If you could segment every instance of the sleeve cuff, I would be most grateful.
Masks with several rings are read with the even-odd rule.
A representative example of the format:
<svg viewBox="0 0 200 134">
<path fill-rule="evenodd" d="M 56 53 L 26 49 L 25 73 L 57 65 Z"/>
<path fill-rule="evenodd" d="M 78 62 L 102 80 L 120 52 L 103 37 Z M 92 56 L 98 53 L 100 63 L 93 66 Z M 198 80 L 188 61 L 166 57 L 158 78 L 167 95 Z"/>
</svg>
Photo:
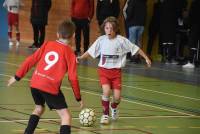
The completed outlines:
<svg viewBox="0 0 200 134">
<path fill-rule="evenodd" d="M 21 78 L 16 75 L 14 76 L 17 82 L 18 81 L 21 79 Z"/>
<path fill-rule="evenodd" d="M 77 102 L 81 101 L 81 98 L 75 100 L 79 101 Z"/>
</svg>

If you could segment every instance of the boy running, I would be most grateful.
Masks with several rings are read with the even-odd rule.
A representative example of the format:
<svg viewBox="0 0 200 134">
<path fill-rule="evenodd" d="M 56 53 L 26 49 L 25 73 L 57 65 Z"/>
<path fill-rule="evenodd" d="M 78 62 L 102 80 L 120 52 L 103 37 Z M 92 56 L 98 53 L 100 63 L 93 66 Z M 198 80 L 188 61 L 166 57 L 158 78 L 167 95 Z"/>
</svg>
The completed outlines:
<svg viewBox="0 0 200 134">
<path fill-rule="evenodd" d="M 43 44 L 41 48 L 39 49 L 25 60 L 21 66 L 17 71 L 14 77 L 10 78 L 8 82 L 8 86 L 19 80 L 24 77 L 27 72 L 35 65 L 36 65 L 35 71 L 33 73 L 30 84 L 32 96 L 36 106 L 32 113 L 29 120 L 28 125 L 25 131 L 25 134 L 33 134 L 35 129 L 36 128 L 40 118 L 44 111 L 44 105 L 46 102 L 50 109 L 56 109 L 56 111 L 60 117 L 61 121 L 60 134 L 69 134 L 71 131 L 71 116 L 63 94 L 60 89 L 62 81 L 66 73 L 68 72 L 68 78 L 73 90 L 76 100 L 80 103 L 80 107 L 83 108 L 83 103 L 81 99 L 79 84 L 76 68 L 77 66 L 76 57 L 73 51 L 69 46 L 74 36 L 75 26 L 71 21 L 63 21 L 58 28 L 57 34 L 58 40 L 54 41 L 49 41 Z"/>
</svg>

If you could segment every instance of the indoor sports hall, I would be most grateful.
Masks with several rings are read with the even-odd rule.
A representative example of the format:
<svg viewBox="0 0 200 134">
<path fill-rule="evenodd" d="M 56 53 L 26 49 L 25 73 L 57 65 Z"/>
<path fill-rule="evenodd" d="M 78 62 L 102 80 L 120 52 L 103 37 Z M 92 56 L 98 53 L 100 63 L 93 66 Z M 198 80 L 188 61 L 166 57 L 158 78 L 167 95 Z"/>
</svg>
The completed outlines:
<svg viewBox="0 0 200 134">
<path fill-rule="evenodd" d="M 72 123 L 71 130 L 72 134 L 200 134 L 200 68 L 188 69 L 183 69 L 181 66 L 173 64 L 165 64 L 159 61 L 160 57 L 155 54 L 158 51 L 155 45 L 154 53 L 154 60 L 151 68 L 146 68 L 144 61 L 138 65 L 127 60 L 126 65 L 122 70 L 122 99 L 119 108 L 119 119 L 116 121 L 112 121 L 107 125 L 101 125 L 99 122 L 102 114 L 101 99 L 102 90 L 99 84 L 99 79 L 97 69 L 98 59 L 88 59 L 80 62 L 78 66 L 78 76 L 80 84 L 81 92 L 85 107 L 94 109 L 96 114 L 97 119 L 94 125 L 90 127 L 83 127 L 79 121 L 79 114 L 81 110 L 74 97 L 73 92 L 66 76 L 62 83 L 62 90 L 64 94 L 72 116 Z M 4 0 L 0 0 L 0 134 L 23 134 L 27 124 L 30 115 L 34 107 L 34 103 L 30 92 L 29 83 L 33 69 L 19 82 L 16 82 L 12 87 L 7 87 L 7 81 L 14 75 L 16 70 L 25 58 L 35 52 L 37 48 L 28 48 L 32 43 L 33 33 L 29 19 L 30 15 L 31 0 L 23 0 L 24 5 L 20 12 L 20 27 L 21 41 L 19 46 L 9 46 L 7 31 L 7 11 L 2 6 Z M 56 29 L 58 24 L 65 18 L 70 18 L 70 4 L 71 0 L 52 0 L 52 6 L 49 15 L 48 24 L 46 28 L 46 36 L 45 40 L 56 40 Z M 55 111 L 50 111 L 46 106 L 46 110 L 39 123 L 34 134 L 59 134 L 60 119 Z M 90 37 L 90 45 L 100 35 L 95 16 L 95 14 L 90 25 L 91 30 Z M 148 14 L 151 14 L 152 1 L 150 0 L 148 2 L 149 7 Z M 123 18 L 121 14 L 119 18 L 121 27 L 123 26 Z M 147 34 L 145 30 L 144 37 L 144 45 L 146 42 Z M 124 29 L 120 28 L 123 34 Z M 124 0 L 120 0 L 123 4 Z M 146 47 L 144 46 L 144 52 Z"/>
</svg>

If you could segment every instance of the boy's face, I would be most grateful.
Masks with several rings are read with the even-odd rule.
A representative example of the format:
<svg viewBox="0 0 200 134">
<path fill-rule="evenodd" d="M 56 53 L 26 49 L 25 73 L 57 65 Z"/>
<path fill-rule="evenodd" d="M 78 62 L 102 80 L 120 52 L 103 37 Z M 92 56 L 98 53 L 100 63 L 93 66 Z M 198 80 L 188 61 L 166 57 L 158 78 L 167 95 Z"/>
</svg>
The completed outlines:
<svg viewBox="0 0 200 134">
<path fill-rule="evenodd" d="M 116 36 L 116 32 L 115 32 L 111 23 L 109 22 L 108 21 L 105 25 L 104 29 L 105 31 L 105 33 L 109 38 L 110 39 L 114 38 Z"/>
</svg>

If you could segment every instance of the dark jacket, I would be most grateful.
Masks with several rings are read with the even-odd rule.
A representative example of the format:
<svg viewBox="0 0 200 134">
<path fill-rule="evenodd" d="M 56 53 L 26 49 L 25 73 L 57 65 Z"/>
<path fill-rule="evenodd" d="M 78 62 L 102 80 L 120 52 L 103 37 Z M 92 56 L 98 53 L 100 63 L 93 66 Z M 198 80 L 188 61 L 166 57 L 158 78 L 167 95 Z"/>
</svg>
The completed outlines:
<svg viewBox="0 0 200 134">
<path fill-rule="evenodd" d="M 32 24 L 45 25 L 47 25 L 48 19 L 48 13 L 51 7 L 51 0 L 32 0 L 31 15 L 30 20 Z"/>
<path fill-rule="evenodd" d="M 112 0 L 112 3 L 111 0 L 99 0 L 97 1 L 96 14 L 97 19 L 101 24 L 107 17 L 112 16 L 113 16 L 117 18 L 119 15 L 120 9 L 119 0 Z"/>
<path fill-rule="evenodd" d="M 126 21 L 128 26 L 144 26 L 145 24 L 147 12 L 147 9 L 146 0 L 129 0 L 127 10 L 126 8 L 127 17 Z"/>
<path fill-rule="evenodd" d="M 193 0 L 193 1 L 190 8 L 189 13 L 189 20 L 190 24 L 199 24 L 200 26 L 200 14 L 199 16 L 200 12 L 200 0 Z"/>
<path fill-rule="evenodd" d="M 162 42 L 168 43 L 170 42 L 174 43 L 175 41 L 176 28 L 178 16 L 179 16 L 181 10 L 182 12 L 185 7 L 185 4 L 182 4 L 184 0 L 163 0 L 160 5 L 160 35 Z"/>
</svg>

